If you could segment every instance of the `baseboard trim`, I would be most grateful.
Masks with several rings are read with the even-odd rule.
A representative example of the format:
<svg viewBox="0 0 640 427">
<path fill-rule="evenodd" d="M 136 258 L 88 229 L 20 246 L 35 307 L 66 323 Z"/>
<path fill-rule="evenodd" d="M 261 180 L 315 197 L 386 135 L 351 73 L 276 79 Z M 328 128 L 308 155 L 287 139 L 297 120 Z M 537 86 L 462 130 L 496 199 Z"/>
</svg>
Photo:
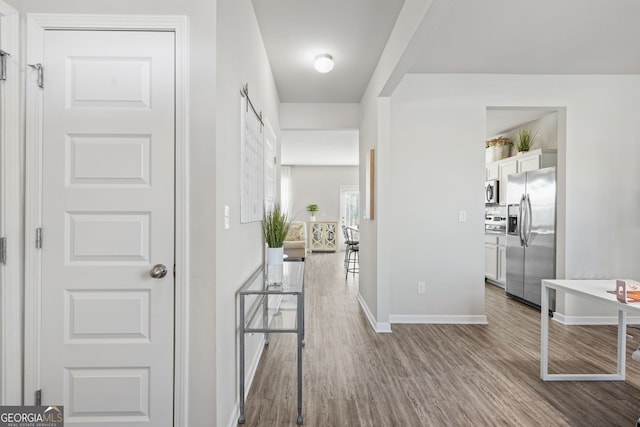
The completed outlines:
<svg viewBox="0 0 640 427">
<path fill-rule="evenodd" d="M 618 320 L 617 316 L 568 316 L 555 312 L 553 314 L 553 320 L 561 324 L 569 326 L 570 325 L 618 325 Z M 627 324 L 631 324 L 636 325 L 640 324 L 640 316 L 627 316 Z"/>
<path fill-rule="evenodd" d="M 389 318 L 391 324 L 488 324 L 487 316 L 483 315 L 390 315 Z"/>
<path fill-rule="evenodd" d="M 247 397 L 257 370 L 258 365 L 265 347 L 264 335 L 260 342 L 259 348 L 254 357 L 249 367 L 249 371 L 245 375 L 245 399 Z M 227 426 L 230 427 L 236 427 L 238 424 L 238 419 L 240 414 L 239 405 L 239 399 L 236 399 L 234 406 L 231 411 L 231 412 Z"/>
<path fill-rule="evenodd" d="M 357 294 L 357 299 L 367 318 L 374 331 L 377 333 L 391 333 L 391 324 L 389 323 L 377 322 L 361 294 Z"/>
</svg>

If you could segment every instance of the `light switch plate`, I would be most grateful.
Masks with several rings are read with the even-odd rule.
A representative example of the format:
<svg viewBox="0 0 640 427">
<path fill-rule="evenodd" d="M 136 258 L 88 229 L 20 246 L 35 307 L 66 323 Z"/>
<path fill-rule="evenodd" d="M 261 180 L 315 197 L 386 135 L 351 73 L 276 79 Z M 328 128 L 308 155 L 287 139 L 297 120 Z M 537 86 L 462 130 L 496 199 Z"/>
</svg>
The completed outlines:
<svg viewBox="0 0 640 427">
<path fill-rule="evenodd" d="M 466 222 L 467 220 L 467 214 L 466 210 L 461 210 L 459 211 L 458 220 L 460 222 Z"/>
</svg>

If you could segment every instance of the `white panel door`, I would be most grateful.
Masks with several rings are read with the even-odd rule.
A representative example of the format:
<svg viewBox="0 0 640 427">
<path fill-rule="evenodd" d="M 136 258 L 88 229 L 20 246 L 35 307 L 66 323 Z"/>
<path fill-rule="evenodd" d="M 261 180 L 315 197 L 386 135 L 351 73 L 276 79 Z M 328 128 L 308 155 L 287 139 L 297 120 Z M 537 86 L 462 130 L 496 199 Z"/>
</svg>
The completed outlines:
<svg viewBox="0 0 640 427">
<path fill-rule="evenodd" d="M 174 34 L 169 32 L 101 31 L 48 31 L 44 41 L 43 197 L 42 204 L 42 300 L 41 383 L 43 404 L 63 404 L 68 425 L 133 426 L 169 426 L 173 425 L 174 201 Z M 155 264 L 164 264 L 169 272 L 162 278 L 151 278 L 150 271 Z"/>
</svg>

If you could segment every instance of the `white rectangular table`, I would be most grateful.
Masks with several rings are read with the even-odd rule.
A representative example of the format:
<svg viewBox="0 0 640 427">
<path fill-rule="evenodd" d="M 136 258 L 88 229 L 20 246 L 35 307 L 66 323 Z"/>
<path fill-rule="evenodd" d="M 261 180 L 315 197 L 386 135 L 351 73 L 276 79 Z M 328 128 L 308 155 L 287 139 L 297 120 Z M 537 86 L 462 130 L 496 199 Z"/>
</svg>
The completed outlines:
<svg viewBox="0 0 640 427">
<path fill-rule="evenodd" d="M 640 303 L 625 304 L 618 301 L 615 294 L 606 291 L 615 290 L 616 280 L 543 280 L 541 288 L 541 371 L 541 378 L 545 381 L 623 381 L 625 377 L 626 333 L 626 313 L 633 313 L 640 314 Z M 549 303 L 550 289 L 581 297 L 598 303 L 604 306 L 609 306 L 618 310 L 617 364 L 617 372 L 613 374 L 549 374 L 548 369 L 549 317 Z"/>
</svg>

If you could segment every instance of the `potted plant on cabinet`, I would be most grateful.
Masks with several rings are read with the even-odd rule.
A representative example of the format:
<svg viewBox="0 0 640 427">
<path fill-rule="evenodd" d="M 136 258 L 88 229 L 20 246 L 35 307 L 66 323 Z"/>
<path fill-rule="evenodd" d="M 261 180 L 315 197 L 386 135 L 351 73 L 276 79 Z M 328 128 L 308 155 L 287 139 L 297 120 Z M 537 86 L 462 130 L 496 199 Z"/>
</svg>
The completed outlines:
<svg viewBox="0 0 640 427">
<path fill-rule="evenodd" d="M 513 144 L 510 139 L 503 137 L 497 137 L 490 140 L 486 141 L 486 163 L 490 163 L 510 156 L 511 148 Z"/>
<path fill-rule="evenodd" d="M 526 152 L 530 150 L 532 145 L 535 138 L 535 134 L 532 134 L 528 128 L 522 128 L 518 134 L 518 142 L 516 148 L 518 149 L 518 153 Z"/>
<path fill-rule="evenodd" d="M 315 216 L 316 212 L 318 212 L 318 205 L 316 204 L 310 204 L 306 206 L 306 210 L 310 213 L 310 222 L 312 222 L 316 221 L 316 217 Z"/>
<path fill-rule="evenodd" d="M 275 204 L 272 210 L 266 211 L 262 223 L 262 229 L 266 244 L 268 245 L 266 259 L 268 279 L 269 285 L 282 284 L 282 266 L 284 258 L 284 242 L 291 223 L 287 213 L 282 210 L 279 204 Z"/>
</svg>

